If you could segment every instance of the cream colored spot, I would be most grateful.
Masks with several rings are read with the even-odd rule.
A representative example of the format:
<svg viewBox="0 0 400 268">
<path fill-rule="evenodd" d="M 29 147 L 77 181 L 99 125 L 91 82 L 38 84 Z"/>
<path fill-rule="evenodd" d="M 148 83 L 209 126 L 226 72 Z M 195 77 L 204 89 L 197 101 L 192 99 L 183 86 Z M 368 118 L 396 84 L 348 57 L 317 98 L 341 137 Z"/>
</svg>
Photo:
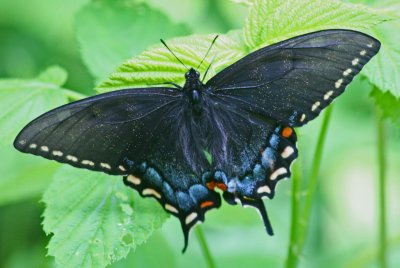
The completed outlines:
<svg viewBox="0 0 400 268">
<path fill-rule="evenodd" d="M 37 144 L 32 143 L 32 144 L 29 145 L 29 148 L 33 149 L 37 148 Z"/>
<path fill-rule="evenodd" d="M 61 151 L 56 151 L 56 150 L 51 153 L 55 156 L 61 156 L 59 157 L 63 156 L 63 153 Z"/>
<path fill-rule="evenodd" d="M 46 146 L 41 146 L 41 150 L 47 152 L 49 151 L 49 148 Z"/>
<path fill-rule="evenodd" d="M 330 90 L 332 91 L 328 91 L 324 96 L 324 100 L 327 100 L 333 95 L 334 91 Z"/>
<path fill-rule="evenodd" d="M 287 172 L 286 168 L 282 167 L 276 170 L 271 174 L 270 179 L 270 180 L 274 181 L 273 180 L 277 179 L 278 176 L 282 175 L 287 173 Z"/>
<path fill-rule="evenodd" d="M 354 66 L 358 64 L 359 63 L 359 59 L 357 58 L 355 58 L 352 62 L 353 67 Z"/>
<path fill-rule="evenodd" d="M 100 163 L 100 166 L 103 168 L 111 170 L 111 166 L 107 163 Z"/>
<path fill-rule="evenodd" d="M 302 122 L 306 119 L 306 115 L 304 114 L 303 113 L 300 119 L 300 122 Z"/>
<path fill-rule="evenodd" d="M 94 166 L 94 162 L 93 162 L 89 160 L 83 160 L 80 162 L 84 165 Z"/>
<path fill-rule="evenodd" d="M 261 194 L 264 193 L 269 193 L 267 194 L 271 193 L 271 189 L 266 185 L 264 186 L 262 186 L 257 189 L 257 193 Z"/>
<path fill-rule="evenodd" d="M 351 75 L 352 69 L 349 68 L 347 69 L 343 72 L 343 76 L 348 76 L 350 73 Z"/>
<path fill-rule="evenodd" d="M 133 175 L 129 175 L 127 178 L 127 180 L 133 184 L 138 185 L 142 182 L 141 181 L 140 178 L 137 177 Z"/>
<path fill-rule="evenodd" d="M 78 158 L 72 155 L 68 155 L 66 156 L 67 160 L 69 160 L 75 162 L 79 161 L 78 160 Z"/>
<path fill-rule="evenodd" d="M 123 167 L 125 166 L 119 165 L 118 167 L 121 171 L 125 172 L 127 170 Z"/>
<path fill-rule="evenodd" d="M 26 140 L 21 140 L 20 139 L 19 144 L 24 145 L 26 144 Z"/>
<path fill-rule="evenodd" d="M 366 50 L 362 50 L 360 53 L 361 57 L 362 56 L 366 55 Z"/>
<path fill-rule="evenodd" d="M 343 82 L 343 79 L 339 79 L 336 83 L 335 81 L 335 87 L 338 88 L 340 87 Z"/>
<path fill-rule="evenodd" d="M 153 189 L 149 188 L 147 188 L 143 190 L 142 193 L 144 195 L 150 195 L 154 196 L 159 199 L 161 199 L 161 197 L 160 193 L 159 193 Z"/>
<path fill-rule="evenodd" d="M 171 212 L 175 213 L 179 213 L 179 212 L 176 208 L 169 204 L 165 204 L 165 209 Z"/>
<path fill-rule="evenodd" d="M 368 44 L 367 47 L 372 48 L 373 47 L 373 43 L 372 42 Z"/>
<path fill-rule="evenodd" d="M 320 106 L 320 102 L 318 101 L 316 102 L 312 105 L 312 106 L 311 110 L 314 111 Z"/>
<path fill-rule="evenodd" d="M 289 146 L 287 146 L 281 154 L 281 155 L 283 158 L 287 158 L 291 156 L 294 152 L 294 151 L 293 147 Z"/>
<path fill-rule="evenodd" d="M 191 223 L 192 221 L 196 219 L 197 215 L 197 213 L 193 212 L 187 216 L 185 220 L 185 222 L 187 225 Z"/>
</svg>

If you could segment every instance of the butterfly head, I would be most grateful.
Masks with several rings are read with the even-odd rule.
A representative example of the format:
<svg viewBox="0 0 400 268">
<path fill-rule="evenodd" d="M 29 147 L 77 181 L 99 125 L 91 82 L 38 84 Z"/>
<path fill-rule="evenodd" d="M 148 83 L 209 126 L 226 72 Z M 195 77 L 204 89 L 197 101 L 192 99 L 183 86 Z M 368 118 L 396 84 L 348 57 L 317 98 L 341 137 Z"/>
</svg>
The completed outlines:
<svg viewBox="0 0 400 268">
<path fill-rule="evenodd" d="M 189 81 L 194 82 L 200 79 L 200 73 L 193 68 L 190 68 L 188 72 L 186 72 L 185 77 L 186 81 Z"/>
</svg>

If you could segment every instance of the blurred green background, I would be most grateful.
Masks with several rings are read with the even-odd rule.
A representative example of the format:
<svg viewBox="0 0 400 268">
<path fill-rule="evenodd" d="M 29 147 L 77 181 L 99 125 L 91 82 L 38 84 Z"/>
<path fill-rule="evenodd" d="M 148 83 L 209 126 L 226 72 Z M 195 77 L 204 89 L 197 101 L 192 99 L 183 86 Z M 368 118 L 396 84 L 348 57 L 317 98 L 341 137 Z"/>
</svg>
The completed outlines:
<svg viewBox="0 0 400 268">
<path fill-rule="evenodd" d="M 359 76 L 351 85 L 345 94 L 336 101 L 326 143 L 307 242 L 301 258 L 300 267 L 377 267 L 378 240 L 377 175 L 377 121 L 375 108 L 369 96 L 371 85 Z M 64 87 L 90 95 L 100 78 L 93 76 L 82 58 L 76 34 L 79 30 L 75 20 L 77 15 L 89 1 L 85 0 L 64 1 L 58 0 L 0 0 L 0 78 L 32 78 L 51 65 L 59 65 L 68 71 L 68 79 Z M 54 267 L 53 257 L 46 257 L 46 246 L 49 240 L 44 234 L 41 224 L 44 206 L 40 199 L 58 165 L 46 166 L 46 173 L 41 173 L 40 165 L 48 164 L 47 160 L 17 153 L 7 144 L 0 147 L 1 168 L 0 191 L 0 267 Z M 266 235 L 260 219 L 254 210 L 224 205 L 220 209 L 209 212 L 203 227 L 209 247 L 218 267 L 280 267 L 286 258 L 290 232 L 291 180 L 285 180 L 279 184 L 276 198 L 266 203 L 276 236 L 270 237 Z M 246 15 L 246 6 L 238 5 L 226 0 L 207 0 L 173 1 L 150 0 L 145 2 L 148 7 L 163 13 L 175 24 L 183 25 L 185 33 L 223 33 L 243 26 L 243 21 Z M 173 217 L 145 243 L 130 253 L 127 259 L 116 262 L 112 267 L 207 267 L 195 234 L 191 235 L 189 248 L 186 254 L 181 254 L 183 239 L 178 221 Z M 386 122 L 387 164 L 387 219 L 389 267 L 400 267 L 400 210 L 399 206 L 400 186 L 400 129 Z M 306 179 L 312 165 L 312 158 L 322 119 L 321 117 L 298 131 L 300 138 L 301 169 Z M 37 183 L 24 186 L 24 176 L 34 176 L 38 178 Z M 19 173 L 15 169 L 16 161 L 20 170 L 29 169 L 29 172 Z M 134 42 L 135 38 L 128 35 L 124 42 Z M 140 45 L 136 55 L 150 44 Z M 171 32 L 169 36 L 182 34 Z M 9 189 L 19 189 L 16 193 Z"/>
</svg>

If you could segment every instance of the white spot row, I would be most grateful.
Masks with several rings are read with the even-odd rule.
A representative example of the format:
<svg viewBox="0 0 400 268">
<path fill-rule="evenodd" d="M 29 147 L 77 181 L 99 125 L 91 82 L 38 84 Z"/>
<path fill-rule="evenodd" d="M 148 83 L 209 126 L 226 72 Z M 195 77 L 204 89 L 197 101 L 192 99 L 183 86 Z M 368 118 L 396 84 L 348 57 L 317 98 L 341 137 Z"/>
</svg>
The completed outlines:
<svg viewBox="0 0 400 268">
<path fill-rule="evenodd" d="M 77 163 L 79 160 L 76 156 L 72 155 L 68 155 L 67 154 L 66 159 L 75 163 Z M 96 166 L 94 162 L 89 160 L 82 160 L 81 163 L 83 165 L 87 165 L 92 167 Z M 51 153 L 55 156 L 61 157 L 65 154 L 61 151 L 57 150 L 53 150 Z M 111 170 L 113 168 L 107 163 L 100 163 L 100 168 L 101 166 L 104 170 L 105 169 Z M 48 146 L 44 145 L 40 146 L 40 150 L 44 152 L 49 152 L 50 150 Z M 32 142 L 29 146 L 30 149 L 34 149 L 38 148 L 38 145 Z M 125 167 L 119 164 L 118 169 L 124 172 L 127 171 Z M 26 142 L 25 140 L 22 140 L 18 143 L 23 144 L 27 143 Z"/>
<path fill-rule="evenodd" d="M 287 174 L 287 169 L 283 167 L 282 167 L 278 169 L 273 172 L 270 177 L 270 181 L 271 179 L 272 181 L 277 179 L 278 177 L 278 176 L 282 175 Z"/>
<path fill-rule="evenodd" d="M 257 189 L 257 193 L 260 194 L 266 193 L 269 194 L 271 193 L 271 190 L 269 186 L 265 185 L 263 186 L 262 186 Z"/>
<path fill-rule="evenodd" d="M 293 147 L 289 146 L 287 146 L 283 151 L 281 154 L 282 158 L 286 159 L 287 158 L 291 156 L 294 152 L 294 151 Z"/>
</svg>

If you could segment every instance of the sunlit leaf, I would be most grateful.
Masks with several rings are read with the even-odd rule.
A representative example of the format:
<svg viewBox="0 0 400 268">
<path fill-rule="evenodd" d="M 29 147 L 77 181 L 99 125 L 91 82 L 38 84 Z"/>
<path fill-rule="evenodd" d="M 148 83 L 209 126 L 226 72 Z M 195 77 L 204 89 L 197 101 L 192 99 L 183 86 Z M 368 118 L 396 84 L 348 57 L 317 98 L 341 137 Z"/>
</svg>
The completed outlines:
<svg viewBox="0 0 400 268">
<path fill-rule="evenodd" d="M 6 146 L 0 146 L 1 165 L 0 166 L 0 192 L 0 205 L 16 202 L 40 196 L 48 186 L 54 173 L 56 172 L 60 165 L 52 161 L 48 161 L 29 155 L 23 155 L 13 148 L 11 144 Z"/>
<path fill-rule="evenodd" d="M 372 26 L 384 21 L 391 19 L 383 13 L 365 6 L 345 3 L 333 0 L 290 0 L 286 1 L 274 0 L 255 0 L 253 5 L 250 7 L 249 14 L 244 27 L 244 39 L 248 47 L 254 49 L 299 35 L 319 30 L 340 28 L 361 30 L 368 29 Z"/>
<path fill-rule="evenodd" d="M 396 34 L 400 27 L 400 21 L 393 21 L 378 26 L 372 30 L 372 34 L 382 43 L 381 49 L 377 56 L 368 64 L 366 66 L 364 73 L 368 78 L 370 82 L 383 91 L 388 91 L 393 95 L 400 98 L 400 35 Z"/>
<path fill-rule="evenodd" d="M 155 200 L 141 198 L 131 189 L 123 185 L 122 177 L 113 177 L 89 171 L 80 170 L 69 167 L 64 167 L 54 176 L 54 180 L 44 195 L 44 201 L 47 207 L 44 214 L 44 229 L 46 233 L 53 235 L 48 246 L 50 255 L 55 257 L 57 267 L 103 267 L 126 256 L 131 249 L 145 242 L 150 235 L 162 225 L 167 217 L 166 214 Z"/>
<path fill-rule="evenodd" d="M 175 36 L 184 35 L 189 33 L 188 28 L 180 24 L 174 24 L 166 15 L 143 4 L 138 5 L 125 1 L 103 1 L 92 1 L 78 13 L 76 23 L 77 37 L 80 45 L 83 58 L 91 73 L 95 77 L 97 81 L 103 80 L 120 64 L 125 60 L 141 52 L 151 44 L 159 42 L 159 38 L 169 38 Z"/>
<path fill-rule="evenodd" d="M 30 121 L 41 114 L 55 107 L 63 104 L 68 101 L 58 85 L 65 80 L 65 71 L 61 71 L 60 67 L 55 67 L 47 70 L 43 73 L 39 75 L 37 79 L 26 80 L 18 79 L 0 79 L 0 144 L 11 144 L 20 130 Z"/>
<path fill-rule="evenodd" d="M 159 85 L 168 82 L 183 83 L 184 79 L 184 75 L 187 70 L 163 45 L 156 45 L 148 50 L 122 64 L 109 78 L 98 87 L 98 91 L 106 91 L 132 87 L 155 85 Z M 213 76 L 217 71 L 242 57 L 246 54 L 246 50 L 235 31 L 227 35 L 222 35 L 218 38 L 209 55 L 198 69 L 203 74 L 212 61 L 213 63 L 207 77 Z M 176 38 L 166 41 L 169 47 L 188 68 L 192 67 L 196 68 L 201 61 L 215 36 L 215 35 L 193 35 L 189 37 Z"/>
</svg>

